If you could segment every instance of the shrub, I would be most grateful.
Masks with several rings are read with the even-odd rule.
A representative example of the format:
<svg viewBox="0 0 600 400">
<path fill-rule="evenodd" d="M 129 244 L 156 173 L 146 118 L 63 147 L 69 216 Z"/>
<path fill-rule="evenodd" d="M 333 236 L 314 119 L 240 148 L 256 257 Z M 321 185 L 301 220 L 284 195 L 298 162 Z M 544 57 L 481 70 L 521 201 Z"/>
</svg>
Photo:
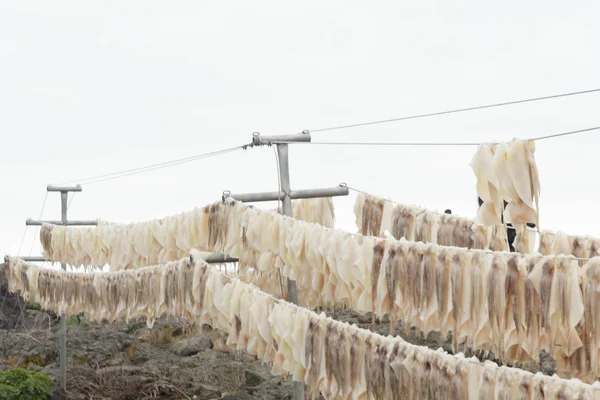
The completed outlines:
<svg viewBox="0 0 600 400">
<path fill-rule="evenodd" d="M 73 327 L 74 326 L 79 326 L 81 322 L 80 321 L 80 317 L 75 315 L 68 317 L 68 318 L 66 322 L 67 326 Z"/>
<path fill-rule="evenodd" d="M 0 371 L 0 398 L 8 400 L 46 400 L 51 397 L 52 383 L 51 379 L 46 375 L 29 370 L 18 368 L 6 371 Z"/>
<path fill-rule="evenodd" d="M 35 302 L 27 301 L 26 304 L 26 309 L 37 310 L 41 310 L 41 307 L 39 303 Z"/>
</svg>

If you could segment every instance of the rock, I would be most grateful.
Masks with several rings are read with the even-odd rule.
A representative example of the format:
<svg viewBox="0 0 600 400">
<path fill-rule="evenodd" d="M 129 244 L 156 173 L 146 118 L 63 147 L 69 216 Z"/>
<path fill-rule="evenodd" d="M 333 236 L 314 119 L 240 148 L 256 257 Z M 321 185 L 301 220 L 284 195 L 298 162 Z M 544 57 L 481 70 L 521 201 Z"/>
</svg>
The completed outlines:
<svg viewBox="0 0 600 400">
<path fill-rule="evenodd" d="M 556 371 L 556 361 L 551 357 L 549 353 L 544 350 L 542 350 L 540 354 L 540 368 L 539 368 L 542 373 L 552 376 Z"/>
<path fill-rule="evenodd" d="M 59 392 L 57 390 L 57 392 L 51 395 L 50 400 L 65 400 L 65 396 Z M 79 399 L 83 400 L 85 398 L 82 394 L 81 396 L 77 396 L 73 397 L 73 400 L 79 400 Z"/>
<path fill-rule="evenodd" d="M 25 308 L 24 302 L 19 296 L 8 291 L 8 283 L 6 279 L 4 271 L 0 271 L 0 329 L 5 329 L 9 330 L 14 328 L 16 325 L 21 313 L 21 309 Z"/>
<path fill-rule="evenodd" d="M 193 395 L 199 399 L 221 399 L 221 393 L 219 389 L 215 387 L 205 384 L 197 383 L 194 384 L 194 388 L 191 393 L 189 391 L 188 393 Z"/>
<path fill-rule="evenodd" d="M 204 337 L 194 337 L 182 340 L 177 342 L 170 346 L 170 351 L 175 354 L 182 357 L 187 357 L 192 356 L 205 350 L 213 348 L 213 344 L 210 338 Z"/>
<path fill-rule="evenodd" d="M 250 369 L 245 369 L 245 383 L 246 387 L 256 387 L 272 377 L 269 375 L 268 376 L 262 371 L 257 371 Z"/>
<path fill-rule="evenodd" d="M 28 330 L 47 329 L 51 326 L 52 320 L 50 316 L 46 312 L 34 310 L 26 310 L 23 316 L 22 321 L 23 327 Z"/>
<path fill-rule="evenodd" d="M 0 308 L 0 329 L 4 330 L 9 329 L 11 329 L 14 325 L 14 321 L 12 320 L 17 320 L 11 315 L 9 315 L 2 310 Z"/>
<path fill-rule="evenodd" d="M 239 393 L 225 395 L 225 396 L 220 399 L 224 400 L 252 400 L 253 398 L 252 396 L 245 392 L 237 392 Z"/>
</svg>

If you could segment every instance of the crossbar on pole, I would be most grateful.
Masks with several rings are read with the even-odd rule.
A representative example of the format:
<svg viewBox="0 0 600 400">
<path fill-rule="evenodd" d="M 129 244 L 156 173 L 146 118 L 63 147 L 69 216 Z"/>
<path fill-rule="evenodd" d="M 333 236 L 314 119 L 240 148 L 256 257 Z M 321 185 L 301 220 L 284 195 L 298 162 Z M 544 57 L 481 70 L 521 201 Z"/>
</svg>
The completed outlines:
<svg viewBox="0 0 600 400">
<path fill-rule="evenodd" d="M 301 134 L 287 135 L 262 136 L 257 132 L 253 133 L 253 139 L 252 144 L 255 146 L 260 146 L 281 143 L 306 142 L 311 142 L 311 137 L 309 131 L 304 130 Z"/>
<path fill-rule="evenodd" d="M 239 262 L 238 258 L 230 257 L 225 255 L 221 253 L 213 253 L 208 256 L 204 259 L 207 263 L 211 264 L 234 263 Z M 20 257 L 18 256 L 14 258 L 18 258 L 26 262 L 52 262 L 52 260 L 45 259 L 43 256 L 24 256 Z"/>
<path fill-rule="evenodd" d="M 68 221 L 64 223 L 61 221 L 44 221 L 27 219 L 25 224 L 28 226 L 40 226 L 43 224 L 59 225 L 68 226 L 96 226 L 98 223 L 98 221 L 89 220 L 87 221 Z"/>
<path fill-rule="evenodd" d="M 349 190 L 345 185 L 341 184 L 340 186 L 331 188 L 317 189 L 291 190 L 289 192 L 289 198 L 293 200 L 298 199 L 345 196 L 349 194 Z M 285 191 L 277 192 L 243 193 L 245 194 L 231 194 L 226 191 L 223 194 L 223 200 L 230 197 L 241 202 L 255 202 L 278 201 L 287 197 Z"/>
<path fill-rule="evenodd" d="M 26 262 L 42 262 L 49 261 L 51 260 L 47 260 L 42 256 L 26 256 L 22 257 L 17 257 Z"/>
<path fill-rule="evenodd" d="M 79 185 L 73 186 L 56 186 L 48 185 L 47 187 L 47 191 L 50 192 L 81 192 L 83 188 Z"/>
<path fill-rule="evenodd" d="M 230 257 L 225 255 L 221 253 L 213 253 L 213 254 L 207 257 L 204 261 L 210 264 L 232 263 L 235 263 L 239 261 L 237 258 Z"/>
</svg>

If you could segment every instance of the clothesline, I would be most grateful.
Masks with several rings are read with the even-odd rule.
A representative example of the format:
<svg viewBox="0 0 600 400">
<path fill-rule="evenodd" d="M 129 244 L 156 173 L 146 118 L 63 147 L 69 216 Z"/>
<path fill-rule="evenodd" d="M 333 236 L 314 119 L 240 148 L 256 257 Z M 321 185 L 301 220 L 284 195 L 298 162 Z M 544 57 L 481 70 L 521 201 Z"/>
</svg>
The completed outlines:
<svg viewBox="0 0 600 400">
<path fill-rule="evenodd" d="M 478 146 L 483 142 L 311 142 L 286 142 L 288 141 L 279 143 L 288 143 L 314 145 L 345 145 L 368 146 Z M 600 130 L 600 126 L 583 129 L 538 137 L 529 139 L 529 140 L 536 141 L 565 136 L 597 130 Z M 499 144 L 496 142 L 486 142 L 484 143 Z"/>
<path fill-rule="evenodd" d="M 83 179 L 67 181 L 57 184 L 57 186 L 75 183 L 75 182 L 80 183 L 85 182 L 86 185 L 92 184 L 123 177 L 145 172 L 158 169 L 165 168 L 185 163 L 215 156 L 238 150 L 243 149 L 249 145 L 241 145 L 233 147 L 187 157 L 145 166 L 98 175 Z"/>
<path fill-rule="evenodd" d="M 496 107 L 525 103 L 570 96 L 599 92 L 600 88 L 595 89 L 566 93 L 520 100 L 497 103 L 479 106 L 464 108 L 442 111 L 416 115 L 368 122 L 353 124 L 337 126 L 312 130 L 312 132 L 320 132 L 357 127 L 385 123 L 394 122 L 413 119 L 450 114 Z"/>
<path fill-rule="evenodd" d="M 98 175 L 87 178 L 58 183 L 58 185 L 64 185 L 76 182 L 88 185 L 133 175 L 158 169 L 165 168 L 181 164 L 215 156 L 242 149 L 246 149 L 254 144 L 245 144 L 242 145 L 188 157 L 177 159 L 155 164 Z M 481 142 L 290 142 L 282 141 L 278 143 L 310 144 L 315 145 L 347 145 L 370 146 L 478 146 Z M 585 129 L 543 136 L 532 139 L 530 140 L 541 140 L 591 131 L 596 130 L 600 130 L 600 126 Z M 600 89 L 595 89 L 591 91 L 579 92 L 576 93 L 586 93 L 596 91 L 600 91 Z"/>
</svg>

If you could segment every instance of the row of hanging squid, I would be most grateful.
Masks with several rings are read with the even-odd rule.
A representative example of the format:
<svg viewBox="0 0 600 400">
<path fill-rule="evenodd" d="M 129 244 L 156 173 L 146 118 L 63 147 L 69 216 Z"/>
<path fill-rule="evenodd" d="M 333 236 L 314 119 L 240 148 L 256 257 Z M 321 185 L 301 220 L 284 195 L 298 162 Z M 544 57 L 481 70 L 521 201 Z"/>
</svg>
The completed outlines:
<svg viewBox="0 0 600 400">
<path fill-rule="evenodd" d="M 228 222 L 220 212 L 224 211 L 219 202 L 168 217 L 138 223 L 122 224 L 99 220 L 97 227 L 77 228 L 44 224 L 39 232 L 44 256 L 47 260 L 65 263 L 70 265 L 101 268 L 106 265 L 115 270 L 143 267 L 180 259 L 188 254 L 190 249 L 212 252 L 219 238 L 226 230 Z M 333 228 L 334 218 L 333 202 L 331 198 L 319 198 L 293 201 L 293 212 L 294 218 Z M 261 255 L 255 253 L 253 258 L 257 258 Z M 248 262 L 256 261 L 245 257 Z M 277 210 L 269 210 L 275 214 Z M 240 269 L 246 269 L 243 264 Z"/>
<path fill-rule="evenodd" d="M 600 318 L 600 308 L 595 305 L 600 281 L 597 276 L 600 259 L 592 259 L 581 269 L 574 257 L 558 256 L 524 255 L 517 253 L 485 251 L 355 235 L 265 212 L 233 202 L 224 205 L 240 215 L 236 229 L 243 231 L 246 244 L 260 251 L 279 257 L 283 275 L 296 280 L 302 305 L 309 307 L 334 305 L 343 306 L 382 317 L 388 313 L 392 322 L 402 320 L 405 325 L 414 326 L 425 334 L 432 331 L 453 334 L 455 351 L 464 348 L 488 351 L 503 360 L 522 361 L 538 361 L 541 350 L 549 352 L 557 361 L 557 369 L 564 376 L 574 376 L 591 382 L 599 376 L 600 330 L 596 323 Z M 224 242 L 234 243 L 223 247 L 235 251 L 237 234 L 231 230 Z"/>
<path fill-rule="evenodd" d="M 34 266 L 17 259 L 9 259 L 6 271 L 10 291 L 19 293 L 26 299 L 39 302 L 44 309 L 71 315 L 83 312 L 92 320 L 146 317 L 150 327 L 157 316 L 172 315 L 199 321 L 228 333 L 227 347 L 243 350 L 270 365 L 272 374 L 285 375 L 307 384 L 310 391 L 330 399 L 587 399 L 600 398 L 600 383 L 586 384 L 577 379 L 562 379 L 555 375 L 551 377 L 540 373 L 534 374 L 517 368 L 501 367 L 491 362 L 480 363 L 475 357 L 465 358 L 462 353 L 453 355 L 404 342 L 401 338 L 376 334 L 277 299 L 244 282 L 221 273 L 203 262 L 193 249 L 189 257 L 157 266 L 114 272 L 76 273 Z"/>
<path fill-rule="evenodd" d="M 376 236 L 383 236 L 386 230 L 394 237 L 398 239 L 404 238 L 409 241 L 431 243 L 447 246 L 451 246 L 498 251 L 508 251 L 506 231 L 501 225 L 485 226 L 478 224 L 474 220 L 459 216 L 441 213 L 423 208 L 394 202 L 368 194 L 358 193 L 354 209 L 358 231 L 361 235 Z M 575 235 L 568 235 L 563 232 L 545 230 L 540 232 L 539 246 L 537 252 L 543 255 L 571 255 L 584 259 L 600 256 L 600 239 L 587 236 Z M 522 237 L 517 234 L 516 247 L 517 251 L 524 254 L 534 253 L 535 238 L 536 232 L 528 230 Z M 584 264 L 585 259 L 579 263 Z"/>
<path fill-rule="evenodd" d="M 409 241 L 439 244 L 445 246 L 450 246 L 497 251 L 508 251 L 509 247 L 505 228 L 501 225 L 491 226 L 483 226 L 468 218 L 456 215 L 441 213 L 421 207 L 399 203 L 363 193 L 359 193 L 355 203 L 354 212 L 359 233 L 370 236 L 384 236 L 386 230 L 397 239 L 404 238 Z M 532 253 L 536 235 L 532 232 L 527 232 L 527 236 L 517 244 L 524 253 Z"/>
<path fill-rule="evenodd" d="M 538 360 L 540 350 L 547 350 L 556 360 L 560 375 L 591 381 L 598 377 L 598 359 L 600 348 L 600 330 L 595 302 L 597 260 L 591 260 L 581 269 L 573 258 L 552 256 L 525 256 L 517 253 L 491 252 L 356 235 L 249 207 L 232 199 L 209 206 L 207 245 L 211 250 L 233 255 L 265 274 L 263 289 L 279 296 L 283 288 L 273 272 L 279 270 L 283 276 L 297 280 L 300 304 L 311 309 L 317 306 L 342 306 L 381 317 L 389 313 L 392 321 L 402 320 L 405 325 L 414 326 L 425 334 L 432 331 L 453 334 L 455 351 L 464 348 L 487 351 L 504 360 Z"/>
</svg>

